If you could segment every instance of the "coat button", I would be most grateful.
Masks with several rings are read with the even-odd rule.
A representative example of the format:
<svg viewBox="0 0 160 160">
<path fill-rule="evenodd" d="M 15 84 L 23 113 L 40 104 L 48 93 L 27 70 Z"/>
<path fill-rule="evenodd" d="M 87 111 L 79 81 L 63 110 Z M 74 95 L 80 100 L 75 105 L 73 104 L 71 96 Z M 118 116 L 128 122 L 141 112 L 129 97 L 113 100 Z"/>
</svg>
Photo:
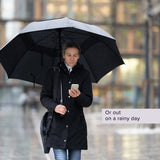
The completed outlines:
<svg viewBox="0 0 160 160">
<path fill-rule="evenodd" d="M 69 84 L 71 84 L 71 81 L 69 81 Z"/>
<path fill-rule="evenodd" d="M 67 97 L 70 98 L 70 96 Z"/>
<path fill-rule="evenodd" d="M 68 125 L 66 125 L 66 128 L 68 128 Z"/>
<path fill-rule="evenodd" d="M 66 139 L 63 141 L 66 142 Z"/>
<path fill-rule="evenodd" d="M 68 110 L 67 112 L 69 113 L 71 111 Z"/>
</svg>

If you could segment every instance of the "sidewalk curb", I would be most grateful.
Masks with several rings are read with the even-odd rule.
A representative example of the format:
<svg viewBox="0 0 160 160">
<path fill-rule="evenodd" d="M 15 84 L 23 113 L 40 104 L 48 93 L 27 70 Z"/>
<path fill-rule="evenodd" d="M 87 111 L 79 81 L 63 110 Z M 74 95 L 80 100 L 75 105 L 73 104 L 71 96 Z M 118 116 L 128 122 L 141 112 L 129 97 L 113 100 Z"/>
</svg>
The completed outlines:
<svg viewBox="0 0 160 160">
<path fill-rule="evenodd" d="M 40 121 L 39 117 L 37 113 L 34 109 L 31 109 L 31 117 L 34 129 L 37 136 L 37 137 L 42 149 L 42 153 L 43 151 L 43 147 L 41 139 L 40 130 Z M 52 152 L 48 153 L 50 154 L 45 154 L 46 160 L 54 160 L 54 156 Z"/>
</svg>

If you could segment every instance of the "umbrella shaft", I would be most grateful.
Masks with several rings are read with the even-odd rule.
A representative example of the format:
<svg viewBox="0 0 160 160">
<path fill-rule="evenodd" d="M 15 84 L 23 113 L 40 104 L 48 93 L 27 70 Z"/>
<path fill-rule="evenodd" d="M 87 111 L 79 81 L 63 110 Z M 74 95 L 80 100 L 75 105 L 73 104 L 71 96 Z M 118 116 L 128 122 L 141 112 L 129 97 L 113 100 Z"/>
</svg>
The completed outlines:
<svg viewBox="0 0 160 160">
<path fill-rule="evenodd" d="M 63 104 L 63 100 L 62 89 L 62 81 L 60 79 L 60 104 Z"/>
<path fill-rule="evenodd" d="M 58 29 L 58 33 L 59 43 L 59 52 L 60 64 L 61 62 L 61 54 L 62 50 L 61 37 L 61 29 Z"/>
</svg>

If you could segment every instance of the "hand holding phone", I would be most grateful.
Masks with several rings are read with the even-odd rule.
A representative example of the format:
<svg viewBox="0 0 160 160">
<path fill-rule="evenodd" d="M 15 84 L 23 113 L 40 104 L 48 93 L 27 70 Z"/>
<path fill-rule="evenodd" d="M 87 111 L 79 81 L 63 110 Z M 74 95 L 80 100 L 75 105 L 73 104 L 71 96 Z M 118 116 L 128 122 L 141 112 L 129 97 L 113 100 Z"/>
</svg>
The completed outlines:
<svg viewBox="0 0 160 160">
<path fill-rule="evenodd" d="M 79 88 L 79 84 L 73 84 L 72 83 L 71 88 L 69 91 L 69 95 L 74 98 L 78 97 L 81 93 L 78 88 Z"/>
<path fill-rule="evenodd" d="M 77 89 L 79 88 L 79 84 L 72 84 L 71 86 L 71 90 L 72 89 L 78 88 Z"/>
</svg>

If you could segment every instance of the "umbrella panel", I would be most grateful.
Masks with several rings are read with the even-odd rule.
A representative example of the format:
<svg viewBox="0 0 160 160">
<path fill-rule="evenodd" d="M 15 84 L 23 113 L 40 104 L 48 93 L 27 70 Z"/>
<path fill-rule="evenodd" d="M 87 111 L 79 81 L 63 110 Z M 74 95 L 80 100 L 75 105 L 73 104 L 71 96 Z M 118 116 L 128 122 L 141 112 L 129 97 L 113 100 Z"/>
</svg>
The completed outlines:
<svg viewBox="0 0 160 160">
<path fill-rule="evenodd" d="M 55 62 L 56 60 L 58 63 L 59 58 L 57 56 L 57 61 L 55 57 L 51 57 L 44 54 L 40 54 L 35 52 L 29 51 L 31 52 L 27 52 L 19 62 L 15 68 L 13 73 L 8 77 L 11 78 L 17 78 L 23 80 L 30 81 L 28 82 L 33 82 L 39 84 L 43 83 L 42 82 L 42 78 L 44 74 L 51 66 L 56 65 Z"/>
<path fill-rule="evenodd" d="M 80 61 L 92 74 L 92 78 L 91 76 L 92 82 L 97 82 L 106 74 L 118 66 L 122 64 L 123 64 L 123 62 L 120 57 L 115 54 L 110 54 L 112 53 L 110 48 L 108 48 L 105 44 L 101 43 L 98 43 L 93 46 L 95 47 L 91 47 L 83 54 L 82 55 L 83 59 L 82 61 L 80 57 Z M 85 62 L 84 60 L 85 58 Z"/>
</svg>

